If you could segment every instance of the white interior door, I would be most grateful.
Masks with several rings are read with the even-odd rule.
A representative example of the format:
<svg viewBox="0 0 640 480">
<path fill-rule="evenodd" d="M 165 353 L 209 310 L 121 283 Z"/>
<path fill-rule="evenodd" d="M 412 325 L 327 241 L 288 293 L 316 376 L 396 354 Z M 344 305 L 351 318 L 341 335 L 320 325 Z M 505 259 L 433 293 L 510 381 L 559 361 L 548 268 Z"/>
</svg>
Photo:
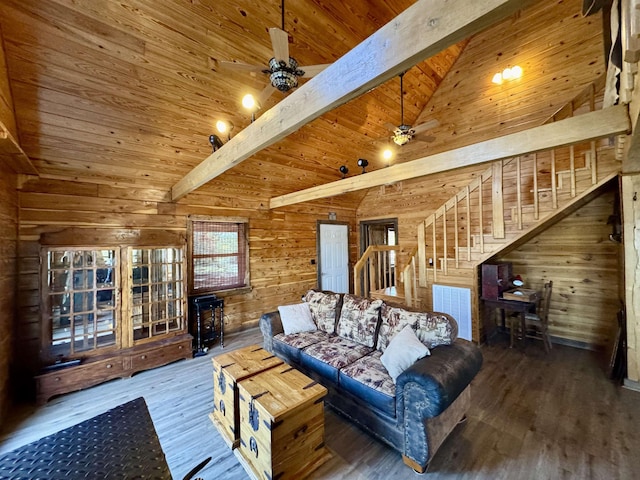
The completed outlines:
<svg viewBox="0 0 640 480">
<path fill-rule="evenodd" d="M 319 224 L 320 256 L 319 260 L 320 288 L 324 290 L 329 290 L 338 293 L 348 293 L 349 285 L 348 240 L 348 225 L 336 224 Z"/>
</svg>

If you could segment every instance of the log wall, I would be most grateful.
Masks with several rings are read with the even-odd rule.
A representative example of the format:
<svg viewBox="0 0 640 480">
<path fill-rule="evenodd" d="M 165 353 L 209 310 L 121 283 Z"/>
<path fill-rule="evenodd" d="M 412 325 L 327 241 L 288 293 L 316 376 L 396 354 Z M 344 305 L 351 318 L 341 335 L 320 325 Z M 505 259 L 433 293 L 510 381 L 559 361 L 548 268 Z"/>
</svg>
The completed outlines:
<svg viewBox="0 0 640 480">
<path fill-rule="evenodd" d="M 328 219 L 328 211 L 336 212 L 337 220 L 350 223 L 350 263 L 356 262 L 355 209 L 341 206 L 338 202 L 310 204 L 271 211 L 259 205 L 267 200 L 254 192 L 251 200 L 240 194 L 230 203 L 225 197 L 216 197 L 213 186 L 204 188 L 177 203 L 167 202 L 167 191 L 129 188 L 124 189 L 117 186 L 31 178 L 22 185 L 19 191 L 21 205 L 20 240 L 19 347 L 20 359 L 25 375 L 37 369 L 37 353 L 40 345 L 39 274 L 39 255 L 42 235 L 62 237 L 73 228 L 74 244 L 83 243 L 77 237 L 85 237 L 88 244 L 96 245 L 96 232 L 119 234 L 123 238 L 141 238 L 169 230 L 186 236 L 188 215 L 240 216 L 249 218 L 249 229 L 251 292 L 222 294 L 225 300 L 225 331 L 237 331 L 256 326 L 262 313 L 275 310 L 278 305 L 299 302 L 301 294 L 317 285 L 316 256 L 316 221 Z M 24 393 L 29 393 L 30 384 L 23 384 Z"/>
<path fill-rule="evenodd" d="M 10 403 L 10 373 L 13 362 L 12 358 L 14 333 L 16 282 L 16 254 L 18 213 L 16 187 L 17 177 L 15 173 L 14 163 L 18 160 L 10 154 L 12 148 L 5 148 L 8 140 L 2 138 L 0 152 L 0 253 L 0 312 L 0 425 L 2 425 Z M 17 133 L 14 115 L 12 98 L 8 80 L 2 32 L 0 30 L 0 127 L 6 128 L 10 135 L 17 139 Z"/>
<path fill-rule="evenodd" d="M 12 358 L 14 333 L 16 283 L 17 277 L 16 268 L 17 223 L 18 217 L 16 186 L 16 176 L 6 165 L 4 159 L 0 159 L 0 250 L 1 254 L 0 259 L 0 394 L 0 426 L 2 424 L 10 404 L 10 372 L 13 363 Z"/>
<path fill-rule="evenodd" d="M 613 225 L 608 224 L 609 219 L 614 213 L 617 186 L 615 182 L 601 195 L 577 211 L 532 239 L 528 243 L 496 260 L 512 262 L 514 274 L 521 274 L 527 287 L 541 289 L 546 281 L 553 280 L 552 297 L 549 314 L 549 330 L 552 337 L 565 340 L 574 345 L 592 348 L 610 348 L 613 342 L 617 326 L 617 313 L 621 307 L 619 292 L 620 270 L 620 244 L 610 240 L 609 236 L 613 231 Z"/>
</svg>

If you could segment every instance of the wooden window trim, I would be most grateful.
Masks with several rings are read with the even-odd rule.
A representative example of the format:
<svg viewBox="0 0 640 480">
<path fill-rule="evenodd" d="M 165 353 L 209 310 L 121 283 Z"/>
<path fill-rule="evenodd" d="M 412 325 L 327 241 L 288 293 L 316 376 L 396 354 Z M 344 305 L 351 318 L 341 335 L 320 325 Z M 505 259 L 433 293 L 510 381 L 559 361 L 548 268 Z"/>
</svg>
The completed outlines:
<svg viewBox="0 0 640 480">
<path fill-rule="evenodd" d="M 188 273 L 187 277 L 188 295 L 201 295 L 214 293 L 219 294 L 241 294 L 250 292 L 252 289 L 250 282 L 250 256 L 249 233 L 250 231 L 249 218 L 245 217 L 236 217 L 192 215 L 188 217 L 188 232 L 187 253 Z M 194 258 L 194 247 L 193 243 L 194 235 L 193 226 L 194 222 L 210 222 L 215 223 L 244 224 L 245 230 L 245 252 L 244 285 L 230 288 L 200 290 L 196 292 L 194 285 L 194 279 L 195 275 L 193 262 Z"/>
</svg>

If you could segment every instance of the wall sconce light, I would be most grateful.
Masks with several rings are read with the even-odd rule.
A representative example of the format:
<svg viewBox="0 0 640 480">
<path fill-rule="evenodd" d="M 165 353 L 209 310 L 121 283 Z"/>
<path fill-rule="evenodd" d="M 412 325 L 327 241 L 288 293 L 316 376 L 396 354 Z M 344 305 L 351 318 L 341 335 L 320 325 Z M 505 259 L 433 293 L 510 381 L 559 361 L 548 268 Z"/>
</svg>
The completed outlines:
<svg viewBox="0 0 640 480">
<path fill-rule="evenodd" d="M 213 152 L 217 151 L 217 150 L 223 146 L 223 142 L 221 140 L 217 135 L 213 134 L 212 133 L 209 137 L 209 141 L 212 146 Z"/>
<path fill-rule="evenodd" d="M 506 79 L 507 81 L 514 80 L 521 78 L 523 74 L 523 71 L 521 67 L 516 65 L 516 66 L 507 68 L 502 71 L 495 74 L 492 79 L 492 82 L 499 85 L 503 83 Z"/>
<path fill-rule="evenodd" d="M 390 164 L 390 162 L 393 157 L 393 152 L 390 148 L 386 148 L 382 153 L 382 156 L 384 160 L 386 160 L 388 167 Z"/>
<path fill-rule="evenodd" d="M 342 175 L 343 180 L 344 179 L 349 170 L 348 169 L 345 165 L 343 165 L 339 167 L 339 170 Z"/>
<path fill-rule="evenodd" d="M 255 112 L 262 107 L 252 94 L 246 94 L 242 99 L 242 103 L 243 107 L 251 112 L 251 122 L 255 121 Z"/>
<path fill-rule="evenodd" d="M 360 158 L 362 159 L 358 159 L 357 165 L 362 168 L 362 173 L 366 173 L 366 171 L 365 169 L 368 165 L 369 164 L 367 160 Z"/>
</svg>

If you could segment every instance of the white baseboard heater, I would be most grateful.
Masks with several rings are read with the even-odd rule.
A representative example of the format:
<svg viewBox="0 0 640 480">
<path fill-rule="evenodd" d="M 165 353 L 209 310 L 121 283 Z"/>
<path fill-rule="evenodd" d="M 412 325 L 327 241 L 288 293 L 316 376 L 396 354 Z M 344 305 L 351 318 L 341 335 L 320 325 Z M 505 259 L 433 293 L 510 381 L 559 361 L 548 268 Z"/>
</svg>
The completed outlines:
<svg viewBox="0 0 640 480">
<path fill-rule="evenodd" d="M 447 313 L 455 318 L 458 324 L 458 337 L 472 341 L 471 300 L 471 290 L 467 288 L 454 287 L 434 284 L 432 287 L 433 299 L 433 310 L 437 312 Z"/>
</svg>

